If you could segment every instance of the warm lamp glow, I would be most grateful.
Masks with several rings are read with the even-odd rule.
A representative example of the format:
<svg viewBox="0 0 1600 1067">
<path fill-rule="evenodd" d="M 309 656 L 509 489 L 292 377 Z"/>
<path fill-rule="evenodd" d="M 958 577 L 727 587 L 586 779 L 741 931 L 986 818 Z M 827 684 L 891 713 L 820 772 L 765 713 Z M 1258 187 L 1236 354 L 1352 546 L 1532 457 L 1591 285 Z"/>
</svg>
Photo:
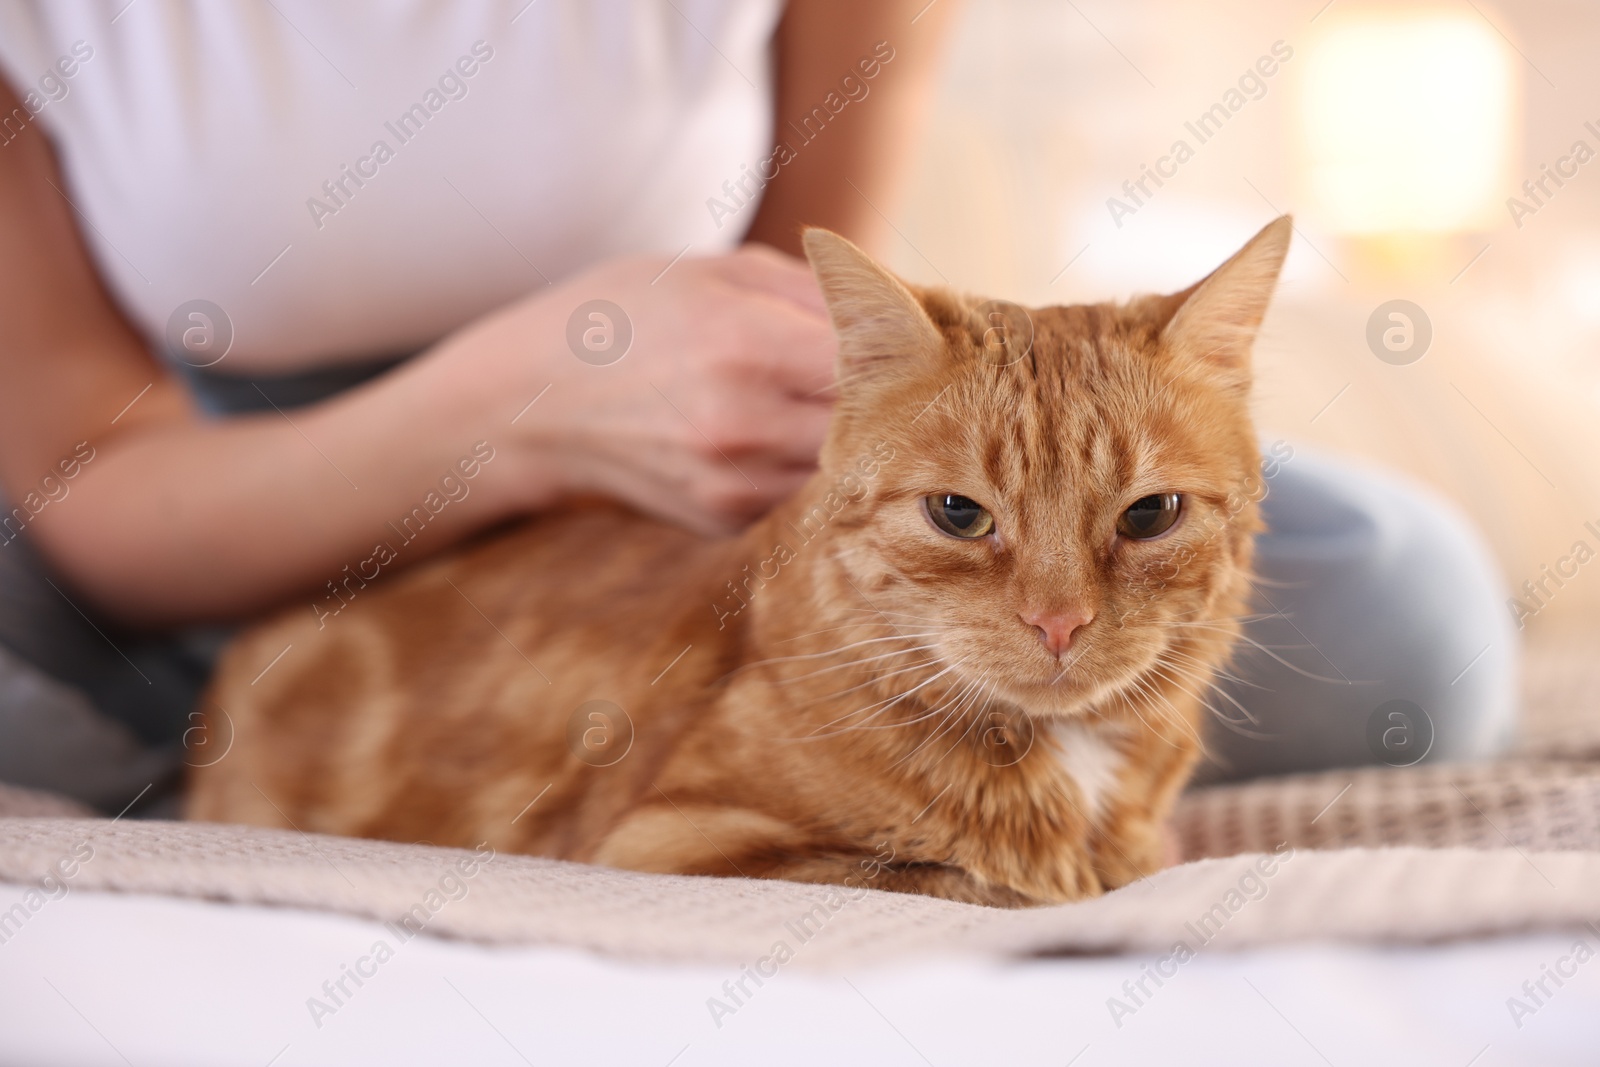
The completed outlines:
<svg viewBox="0 0 1600 1067">
<path fill-rule="evenodd" d="M 1491 227 L 1502 220 L 1515 140 L 1518 66 L 1494 29 L 1474 11 L 1373 11 L 1334 17 L 1306 52 L 1300 106 L 1307 190 L 1327 225 L 1338 232 L 1367 235 L 1422 231 L 1438 233 Z"/>
</svg>

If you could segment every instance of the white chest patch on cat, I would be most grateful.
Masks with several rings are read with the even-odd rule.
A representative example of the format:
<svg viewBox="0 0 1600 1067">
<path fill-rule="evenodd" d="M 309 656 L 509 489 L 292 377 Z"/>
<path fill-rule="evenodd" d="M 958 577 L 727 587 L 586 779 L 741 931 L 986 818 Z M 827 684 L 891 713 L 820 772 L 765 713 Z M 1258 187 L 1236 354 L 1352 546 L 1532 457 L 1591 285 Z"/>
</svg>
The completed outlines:
<svg viewBox="0 0 1600 1067">
<path fill-rule="evenodd" d="M 1106 798 L 1112 789 L 1124 762 L 1124 756 L 1104 735 L 1104 727 L 1096 728 L 1082 721 L 1071 720 L 1053 724 L 1050 728 L 1059 746 L 1061 764 L 1077 785 L 1085 805 L 1087 818 L 1097 820 L 1104 809 Z"/>
</svg>

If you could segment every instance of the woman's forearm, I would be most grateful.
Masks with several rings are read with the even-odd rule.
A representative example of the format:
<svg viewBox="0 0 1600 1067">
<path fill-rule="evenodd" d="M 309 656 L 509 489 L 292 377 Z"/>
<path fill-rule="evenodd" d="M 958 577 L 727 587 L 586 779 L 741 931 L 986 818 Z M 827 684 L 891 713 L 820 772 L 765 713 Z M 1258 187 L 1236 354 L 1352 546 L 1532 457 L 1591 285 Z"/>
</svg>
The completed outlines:
<svg viewBox="0 0 1600 1067">
<path fill-rule="evenodd" d="M 71 491 L 27 519 L 31 535 L 55 569 L 95 607 L 127 622 L 150 625 L 236 617 L 303 595 L 310 610 L 336 609 L 348 594 L 494 523 L 581 496 L 610 497 L 644 512 L 710 534 L 732 533 L 809 478 L 830 411 L 822 390 L 830 379 L 835 347 L 814 281 L 804 265 L 753 247 L 726 257 L 612 260 L 478 319 L 397 370 L 335 399 L 302 409 L 208 422 L 189 412 L 178 384 L 165 377 L 111 428 L 115 410 L 101 399 L 66 410 L 76 431 L 11 433 L 29 456 L 0 458 L 8 494 L 26 508 L 30 485 L 84 439 L 96 454 L 65 484 Z M 574 351 L 570 324 L 589 324 L 596 295 L 604 294 L 616 351 Z M 119 398 L 143 387 L 132 354 L 105 367 L 98 381 L 123 372 Z M 92 366 L 94 350 L 50 354 L 61 367 Z M 64 392 L 71 374 L 39 390 Z"/>
<path fill-rule="evenodd" d="M 500 410 L 476 410 L 465 390 L 452 399 L 424 368 L 407 368 L 344 396 L 309 408 L 213 421 L 160 422 L 90 440 L 69 465 L 15 499 L 4 536 L 29 536 L 72 587 L 63 591 L 129 624 L 157 624 L 237 617 L 299 595 L 325 609 L 336 609 L 367 583 L 537 501 L 538 475 L 492 424 Z"/>
</svg>

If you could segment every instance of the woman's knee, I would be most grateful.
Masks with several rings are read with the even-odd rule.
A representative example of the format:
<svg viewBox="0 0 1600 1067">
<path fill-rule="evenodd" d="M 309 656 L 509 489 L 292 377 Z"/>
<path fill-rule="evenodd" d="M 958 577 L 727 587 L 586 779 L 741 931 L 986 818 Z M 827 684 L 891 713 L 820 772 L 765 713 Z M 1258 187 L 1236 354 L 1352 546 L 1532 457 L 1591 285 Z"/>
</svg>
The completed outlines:
<svg viewBox="0 0 1600 1067">
<path fill-rule="evenodd" d="M 1255 614 L 1245 628 L 1249 641 L 1242 649 L 1218 710 L 1234 722 L 1215 725 L 1211 736 L 1216 777 L 1240 777 L 1351 765 L 1473 759 L 1493 755 L 1508 744 L 1514 719 L 1518 642 L 1499 572 L 1477 532 L 1455 506 L 1389 473 L 1302 453 L 1276 471 L 1263 506 L 1271 531 L 1259 540 Z"/>
</svg>

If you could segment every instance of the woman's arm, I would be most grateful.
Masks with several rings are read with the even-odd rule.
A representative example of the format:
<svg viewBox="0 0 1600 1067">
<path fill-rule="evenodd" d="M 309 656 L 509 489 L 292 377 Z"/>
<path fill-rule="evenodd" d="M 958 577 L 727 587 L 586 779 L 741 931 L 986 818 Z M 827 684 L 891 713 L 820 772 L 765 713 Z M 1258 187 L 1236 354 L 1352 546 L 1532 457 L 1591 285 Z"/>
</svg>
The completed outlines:
<svg viewBox="0 0 1600 1067">
<path fill-rule="evenodd" d="M 469 413 L 392 386 L 287 419 L 274 415 L 211 422 L 196 415 L 180 383 L 156 362 L 111 301 L 85 251 L 63 178 L 37 125 L 0 149 L 0 400 L 0 478 L 9 508 L 0 518 L 0 552 L 18 537 L 29 537 L 66 579 L 71 595 L 133 622 L 223 616 L 268 603 L 296 586 L 311 587 L 335 577 L 382 533 L 384 521 L 402 514 L 485 432 Z M 505 493 L 484 492 L 443 513 L 430 547 L 505 512 Z M 18 105 L 12 91 L 0 82 L 0 114 Z"/>
<path fill-rule="evenodd" d="M 398 371 L 325 403 L 291 412 L 218 420 L 201 418 L 116 308 L 87 256 L 53 153 L 35 125 L 0 149 L 0 482 L 12 510 L 0 516 L 0 553 L 24 536 L 42 551 L 75 601 L 132 624 L 162 624 L 245 615 L 299 594 L 311 599 L 390 542 L 403 566 L 493 522 L 585 492 L 608 495 L 701 530 L 730 530 L 794 488 L 810 468 L 827 419 L 825 404 L 807 398 L 828 380 L 833 346 L 819 298 L 805 266 L 761 250 L 679 263 L 655 285 L 665 261 L 616 261 L 477 321 Z M 623 305 L 636 327 L 634 349 L 613 367 L 591 367 L 566 348 L 570 313 L 599 291 Z M 496 451 L 463 498 L 444 507 L 412 546 L 394 532 L 480 440 Z M 0 115 L 19 105 L 0 80 Z M 548 394 L 518 419 L 518 412 L 548 385 Z"/>
<path fill-rule="evenodd" d="M 894 232 L 880 211 L 893 220 L 931 100 L 946 35 L 960 0 L 790 0 L 777 34 L 777 91 L 774 138 L 790 147 L 794 158 L 777 166 L 777 176 L 768 184 L 748 238 L 800 256 L 799 230 L 806 224 L 836 230 L 875 253 Z"/>
</svg>

